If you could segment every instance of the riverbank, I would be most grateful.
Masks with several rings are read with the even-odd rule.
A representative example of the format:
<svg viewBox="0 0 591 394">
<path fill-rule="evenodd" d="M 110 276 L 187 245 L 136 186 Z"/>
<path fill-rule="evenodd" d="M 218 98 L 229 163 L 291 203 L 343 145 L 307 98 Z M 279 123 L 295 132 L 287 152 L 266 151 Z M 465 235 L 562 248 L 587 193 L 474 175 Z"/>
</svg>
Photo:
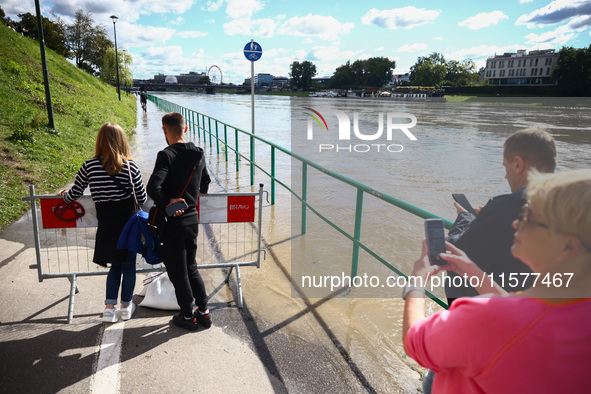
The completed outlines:
<svg viewBox="0 0 591 394">
<path fill-rule="evenodd" d="M 2 154 L 0 165 L 0 187 L 2 191 L 0 198 L 0 230 L 21 217 L 29 206 L 20 199 L 28 193 L 28 185 L 35 184 L 37 194 L 54 193 L 65 184 L 70 182 L 83 162 L 94 153 L 95 137 L 101 125 L 108 121 L 119 123 L 131 136 L 136 126 L 136 96 L 122 93 L 120 103 L 114 87 L 106 84 L 95 77 L 77 68 L 60 55 L 47 49 L 47 57 L 54 116 L 55 130 L 49 129 L 43 77 L 41 66 L 38 42 L 17 33 L 0 24 L 0 103 L 0 147 Z"/>
</svg>

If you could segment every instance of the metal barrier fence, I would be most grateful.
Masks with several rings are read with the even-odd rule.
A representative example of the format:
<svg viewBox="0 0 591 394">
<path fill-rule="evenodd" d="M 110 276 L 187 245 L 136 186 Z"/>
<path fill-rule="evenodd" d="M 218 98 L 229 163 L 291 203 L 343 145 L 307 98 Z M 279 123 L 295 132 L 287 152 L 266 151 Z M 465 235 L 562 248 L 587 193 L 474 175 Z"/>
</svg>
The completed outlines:
<svg viewBox="0 0 591 394">
<path fill-rule="evenodd" d="M 30 195 L 21 199 L 30 202 L 36 255 L 36 264 L 30 265 L 30 269 L 37 269 L 39 282 L 53 278 L 68 278 L 71 284 L 68 311 L 68 323 L 72 323 L 75 295 L 78 291 L 77 277 L 107 275 L 109 270 L 92 262 L 97 221 L 93 202 L 90 196 L 86 195 L 69 204 L 63 203 L 63 197 L 56 195 L 35 195 L 34 185 L 30 185 Z M 199 231 L 197 260 L 199 269 L 218 268 L 228 268 L 224 283 L 228 283 L 234 268 L 236 273 L 237 291 L 237 302 L 240 308 L 243 306 L 243 298 L 240 271 L 240 267 L 253 266 L 260 268 L 261 250 L 262 206 L 263 185 L 261 184 L 257 193 L 221 193 L 202 195 L 199 200 L 200 227 Z M 136 273 L 144 273 L 166 270 L 163 264 L 149 265 L 138 255 Z M 41 224 L 38 216 L 41 211 Z"/>
<path fill-rule="evenodd" d="M 149 94 L 148 98 L 161 108 L 168 112 L 180 112 L 185 118 L 190 130 L 197 135 L 200 140 L 203 134 L 204 145 L 208 143 L 207 136 L 209 136 L 209 147 L 212 148 L 212 140 L 216 140 L 216 150 L 218 154 L 223 150 L 226 162 L 229 158 L 228 150 L 234 151 L 236 172 L 240 171 L 239 160 L 244 159 L 250 163 L 250 184 L 254 185 L 254 175 L 255 167 L 271 178 L 271 204 L 275 204 L 275 183 L 281 185 L 302 203 L 301 220 L 301 233 L 306 234 L 306 223 L 307 209 L 312 212 L 352 242 L 353 248 L 351 270 L 351 277 L 357 276 L 360 248 L 396 274 L 407 278 L 408 276 L 360 241 L 364 195 L 368 194 L 421 218 L 439 218 L 443 220 L 446 228 L 450 229 L 453 223 L 448 220 L 385 193 L 380 192 L 366 185 L 323 167 L 274 143 L 260 137 L 252 133 L 242 130 L 216 119 L 163 99 Z M 307 202 L 308 188 L 308 167 L 315 168 L 323 174 L 338 180 L 355 188 L 357 193 L 353 235 L 328 219 Z M 302 191 L 301 196 L 276 177 L 276 151 L 281 152 L 302 163 Z M 255 162 L 254 151 L 254 140 L 259 141 L 269 147 L 271 160 L 270 169 L 263 168 Z M 249 139 L 249 158 L 239 151 L 239 135 L 243 135 Z M 426 291 L 427 296 L 444 308 L 448 308 L 448 304 L 430 292 Z M 234 134 L 234 138 L 227 139 L 230 134 Z"/>
</svg>

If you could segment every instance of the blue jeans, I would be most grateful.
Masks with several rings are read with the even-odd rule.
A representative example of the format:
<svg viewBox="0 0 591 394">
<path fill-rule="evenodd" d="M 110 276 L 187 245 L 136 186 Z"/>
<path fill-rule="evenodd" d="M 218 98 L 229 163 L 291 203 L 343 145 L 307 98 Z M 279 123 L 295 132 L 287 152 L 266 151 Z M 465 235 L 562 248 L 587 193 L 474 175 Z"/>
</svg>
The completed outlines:
<svg viewBox="0 0 591 394">
<path fill-rule="evenodd" d="M 129 252 L 128 256 L 121 264 L 111 264 L 106 283 L 106 296 L 105 305 L 110 304 L 117 305 L 120 284 L 121 286 L 121 306 L 129 306 L 132 299 L 136 281 L 136 253 Z"/>
</svg>

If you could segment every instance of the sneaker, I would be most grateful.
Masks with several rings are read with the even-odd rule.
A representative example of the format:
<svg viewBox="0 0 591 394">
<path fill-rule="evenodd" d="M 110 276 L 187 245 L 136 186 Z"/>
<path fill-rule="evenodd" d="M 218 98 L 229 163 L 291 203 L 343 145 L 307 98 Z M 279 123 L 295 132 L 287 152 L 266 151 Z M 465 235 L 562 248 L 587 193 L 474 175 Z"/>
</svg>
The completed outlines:
<svg viewBox="0 0 591 394">
<path fill-rule="evenodd" d="M 118 321 L 117 313 L 115 308 L 106 308 L 103 313 L 103 315 L 102 320 L 105 322 L 114 323 Z"/>
<path fill-rule="evenodd" d="M 186 318 L 180 314 L 173 316 L 171 322 L 174 324 L 179 327 L 184 328 L 190 331 L 196 331 L 198 328 L 197 320 L 194 316 L 190 318 Z"/>
<path fill-rule="evenodd" d="M 208 312 L 204 314 L 197 310 L 196 310 L 194 314 L 194 316 L 199 324 L 205 329 L 207 329 L 211 327 L 212 323 L 211 314 Z"/>
<path fill-rule="evenodd" d="M 125 320 L 129 320 L 132 316 L 136 308 L 135 304 L 133 303 L 132 303 L 127 307 L 121 307 L 120 310 L 121 315 L 121 319 L 125 321 Z"/>
</svg>

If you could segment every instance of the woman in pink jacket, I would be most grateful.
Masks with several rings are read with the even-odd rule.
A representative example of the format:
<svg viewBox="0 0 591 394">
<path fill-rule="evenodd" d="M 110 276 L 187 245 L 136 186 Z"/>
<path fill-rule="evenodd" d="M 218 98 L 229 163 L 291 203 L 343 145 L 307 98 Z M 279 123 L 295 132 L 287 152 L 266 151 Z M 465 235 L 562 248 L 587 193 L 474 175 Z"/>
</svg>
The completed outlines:
<svg viewBox="0 0 591 394">
<path fill-rule="evenodd" d="M 424 246 L 422 256 L 415 263 L 412 275 L 426 279 L 440 270 L 450 270 L 482 282 L 477 290 L 482 296 L 458 299 L 449 310 L 439 312 L 425 319 L 424 312 L 424 290 L 417 288 L 405 288 L 405 307 L 403 323 L 404 344 L 407 354 L 423 366 L 435 372 L 432 393 L 526 393 L 588 392 L 591 385 L 591 255 L 591 170 L 577 170 L 556 174 L 532 174 L 526 193 L 528 203 L 524 205 L 522 214 L 514 221 L 515 235 L 511 253 L 530 267 L 536 279 L 535 285 L 519 293 L 507 293 L 494 283 L 459 249 L 447 243 L 448 253 L 440 255 L 448 264 L 443 267 L 430 267 Z M 505 280 L 526 280 L 522 277 L 509 279 Z"/>
</svg>

